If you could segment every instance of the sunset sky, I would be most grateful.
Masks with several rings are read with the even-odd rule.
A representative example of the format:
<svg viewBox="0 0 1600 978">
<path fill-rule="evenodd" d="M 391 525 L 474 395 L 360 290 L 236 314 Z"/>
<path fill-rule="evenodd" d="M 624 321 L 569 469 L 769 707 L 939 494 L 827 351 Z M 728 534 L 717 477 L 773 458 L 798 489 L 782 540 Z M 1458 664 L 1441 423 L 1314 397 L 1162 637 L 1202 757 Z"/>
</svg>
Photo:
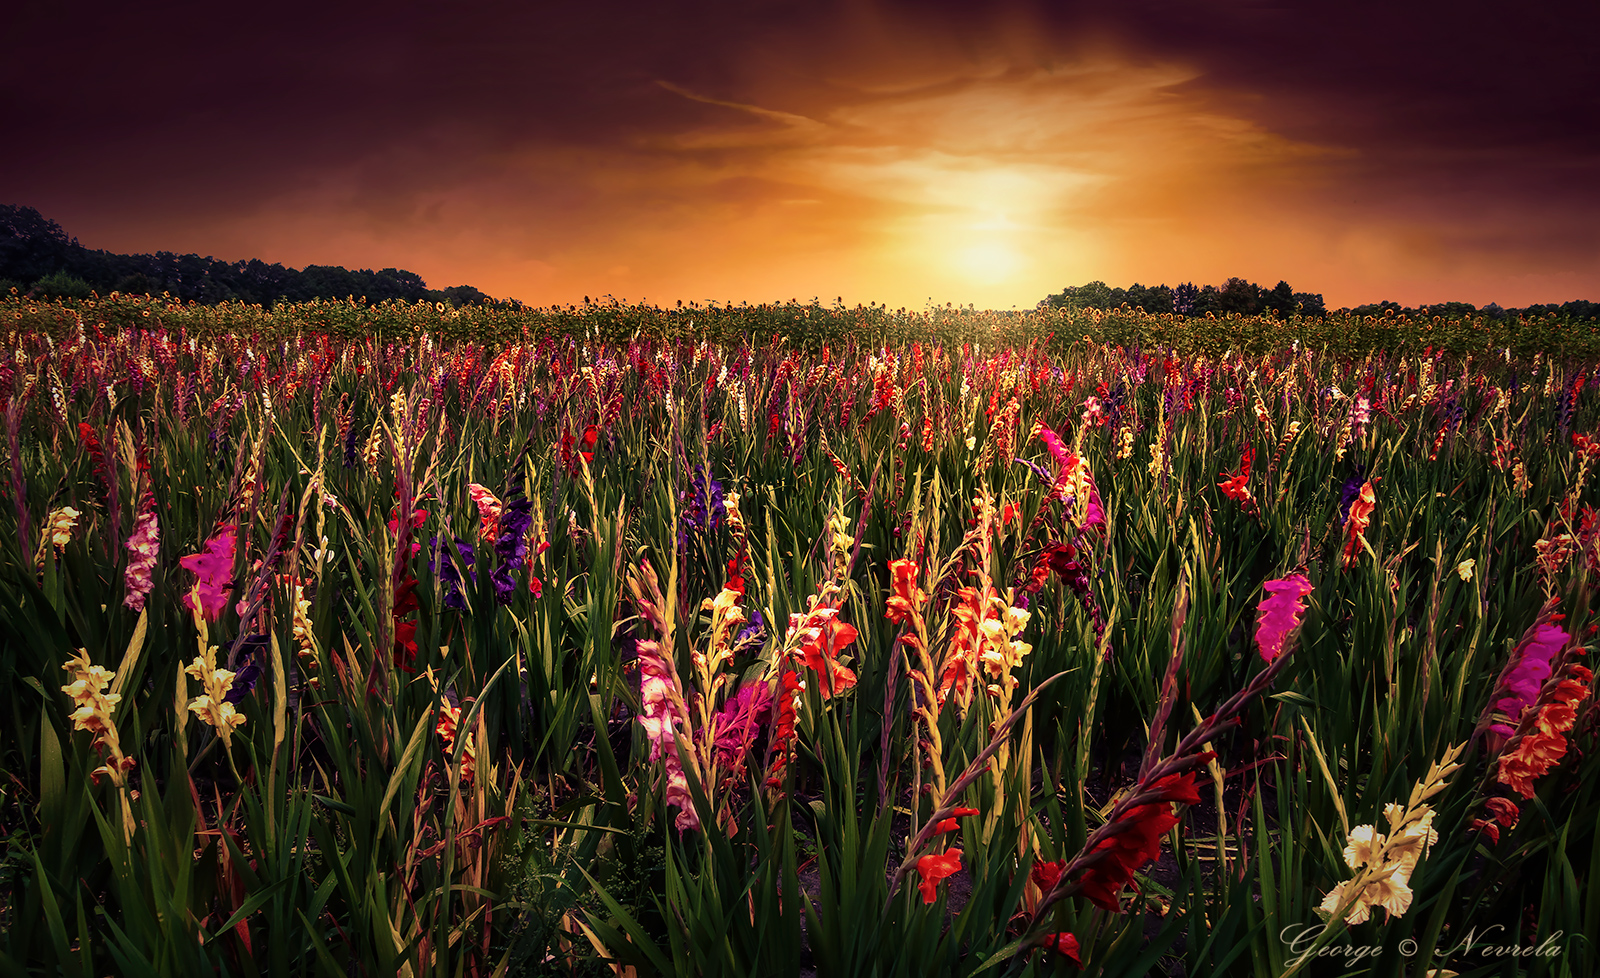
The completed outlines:
<svg viewBox="0 0 1600 978">
<path fill-rule="evenodd" d="M 92 248 L 417 271 L 435 288 L 463 283 L 540 305 L 605 295 L 654 303 L 834 298 L 920 308 L 929 301 L 1023 308 L 1071 283 L 1218 283 L 1231 274 L 1324 294 L 1330 307 L 1391 299 L 1408 304 L 1453 300 L 1511 305 L 1600 297 L 1600 5 L 1580 4 L 1145 2 L 1076 4 L 800 2 L 663 3 L 110 4 L 31 2 L 0 10 L 6 56 L 0 59 L 0 203 L 32 205 Z"/>
</svg>

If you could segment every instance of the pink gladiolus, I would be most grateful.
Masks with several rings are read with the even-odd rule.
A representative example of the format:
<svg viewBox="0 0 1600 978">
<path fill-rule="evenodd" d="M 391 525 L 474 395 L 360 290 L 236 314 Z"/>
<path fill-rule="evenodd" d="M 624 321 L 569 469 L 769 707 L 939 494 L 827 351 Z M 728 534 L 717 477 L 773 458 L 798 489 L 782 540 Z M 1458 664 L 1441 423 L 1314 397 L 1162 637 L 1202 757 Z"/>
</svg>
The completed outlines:
<svg viewBox="0 0 1600 978">
<path fill-rule="evenodd" d="M 203 551 L 180 559 L 180 566 L 196 574 L 201 609 L 207 620 L 216 620 L 227 604 L 227 592 L 232 589 L 232 573 L 235 556 L 236 539 L 234 527 L 230 524 L 224 527 L 208 541 Z M 183 596 L 184 605 L 192 611 L 193 605 L 189 593 Z"/>
<path fill-rule="evenodd" d="M 731 768 L 752 744 L 762 724 L 770 716 L 773 693 L 769 683 L 757 681 L 742 684 L 735 696 L 728 700 L 722 709 L 715 714 L 715 746 L 719 762 L 725 767 Z"/>
<path fill-rule="evenodd" d="M 159 529 L 153 503 L 139 516 L 133 532 L 125 544 L 130 554 L 125 570 L 125 606 L 136 612 L 144 610 L 147 595 L 153 587 L 152 573 L 158 559 L 159 539 Z"/>
<path fill-rule="evenodd" d="M 1085 500 L 1081 500 L 1084 530 L 1105 525 L 1104 510 L 1098 489 L 1086 460 L 1069 450 L 1055 432 L 1041 424 L 1036 424 L 1036 431 L 1051 453 L 1057 465 L 1054 492 L 1062 492 L 1077 479 L 1081 479 Z"/>
<path fill-rule="evenodd" d="M 469 495 L 478 508 L 481 526 L 480 531 L 481 539 L 493 542 L 499 534 L 499 523 L 502 510 L 502 502 L 494 493 L 482 485 L 472 483 L 467 486 Z"/>
<path fill-rule="evenodd" d="M 667 777 L 665 801 L 680 808 L 675 823 L 680 831 L 697 830 L 700 826 L 677 747 L 676 730 L 681 727 L 686 734 L 690 731 L 688 718 L 678 716 L 674 708 L 675 676 L 671 665 L 665 660 L 655 641 L 639 641 L 638 646 L 638 661 L 640 670 L 642 711 L 638 718 L 645 730 L 651 745 L 651 760 L 663 760 Z"/>
<path fill-rule="evenodd" d="M 1264 587 L 1269 595 L 1258 604 L 1256 635 L 1257 646 L 1263 659 L 1270 663 L 1281 654 L 1286 637 L 1300 622 L 1305 605 L 1303 598 L 1313 591 L 1313 586 L 1303 573 L 1295 573 L 1280 579 L 1265 582 Z"/>
</svg>

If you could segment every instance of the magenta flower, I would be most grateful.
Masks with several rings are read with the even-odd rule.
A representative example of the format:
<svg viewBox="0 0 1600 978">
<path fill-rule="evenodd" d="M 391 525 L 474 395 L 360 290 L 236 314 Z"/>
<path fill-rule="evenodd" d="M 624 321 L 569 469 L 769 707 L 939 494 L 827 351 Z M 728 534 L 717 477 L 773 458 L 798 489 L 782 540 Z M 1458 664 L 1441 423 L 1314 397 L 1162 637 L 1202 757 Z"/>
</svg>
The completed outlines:
<svg viewBox="0 0 1600 978">
<path fill-rule="evenodd" d="M 1270 663 L 1282 653 L 1286 637 L 1300 622 L 1305 606 L 1304 597 L 1313 591 L 1313 586 L 1304 573 L 1294 573 L 1283 578 L 1265 582 L 1264 587 L 1269 595 L 1258 604 L 1256 634 L 1258 649 L 1264 661 Z"/>
<path fill-rule="evenodd" d="M 1507 738 L 1512 736 L 1524 710 L 1536 700 L 1543 685 L 1552 673 L 1552 662 L 1572 639 L 1568 632 L 1552 622 L 1545 622 L 1534 629 L 1532 635 L 1525 638 L 1514 652 L 1506 669 L 1502 674 L 1497 692 L 1505 694 L 1495 700 L 1494 708 L 1511 722 L 1495 722 L 1488 729 Z"/>
<path fill-rule="evenodd" d="M 715 747 L 720 765 L 731 769 L 754 741 L 762 725 L 769 716 L 773 695 L 769 683 L 758 681 L 742 683 L 735 696 L 725 703 L 723 708 L 715 714 Z"/>
<path fill-rule="evenodd" d="M 1086 459 L 1071 451 L 1054 431 L 1038 423 L 1037 427 L 1038 437 L 1045 443 L 1056 463 L 1055 490 L 1059 492 L 1078 479 L 1082 479 L 1082 488 L 1087 498 L 1083 505 L 1083 529 L 1091 529 L 1105 524 L 1105 513 L 1101 498 Z"/>
<path fill-rule="evenodd" d="M 179 565 L 195 574 L 201 609 L 207 620 L 215 620 L 226 606 L 228 593 L 233 587 L 231 580 L 236 546 L 235 528 L 231 524 L 224 527 L 206 543 L 205 549 L 199 553 L 180 558 Z M 185 593 L 183 600 L 185 607 L 194 610 L 190 595 Z"/>
</svg>

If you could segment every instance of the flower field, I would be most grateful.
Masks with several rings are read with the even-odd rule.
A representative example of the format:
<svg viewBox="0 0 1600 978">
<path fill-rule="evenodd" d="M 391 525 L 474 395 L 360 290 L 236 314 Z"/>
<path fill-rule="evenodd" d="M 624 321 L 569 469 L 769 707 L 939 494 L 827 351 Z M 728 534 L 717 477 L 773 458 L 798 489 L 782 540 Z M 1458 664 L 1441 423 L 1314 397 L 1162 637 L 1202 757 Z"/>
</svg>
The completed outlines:
<svg viewBox="0 0 1600 978">
<path fill-rule="evenodd" d="M 1587 661 L 1600 530 L 1591 483 L 1600 453 L 1600 364 L 1524 339 L 1377 321 L 1364 341 L 1333 330 L 1271 346 L 1269 322 L 1119 339 L 1114 321 L 981 320 L 875 321 L 879 334 L 756 335 L 725 309 L 703 341 L 616 306 L 606 328 L 531 331 L 512 316 L 476 340 L 443 309 L 362 337 L 337 304 L 287 313 L 12 304 L 0 375 L 0 696 L 0 975 L 992 975 L 1591 974 L 1600 968 L 1597 719 Z"/>
</svg>

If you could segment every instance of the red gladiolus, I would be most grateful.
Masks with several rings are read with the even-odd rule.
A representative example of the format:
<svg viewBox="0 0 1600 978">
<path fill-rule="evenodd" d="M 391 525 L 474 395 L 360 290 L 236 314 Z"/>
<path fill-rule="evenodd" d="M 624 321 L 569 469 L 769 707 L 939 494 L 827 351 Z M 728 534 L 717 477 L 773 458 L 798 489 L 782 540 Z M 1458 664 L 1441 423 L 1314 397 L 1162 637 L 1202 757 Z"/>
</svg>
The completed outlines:
<svg viewBox="0 0 1600 978">
<path fill-rule="evenodd" d="M 1489 837 L 1492 844 L 1498 844 L 1501 827 L 1514 828 L 1519 819 L 1520 812 L 1516 804 L 1509 799 L 1497 796 L 1488 798 L 1485 802 L 1488 818 L 1474 818 L 1470 824 L 1471 830 L 1480 831 Z"/>
<path fill-rule="evenodd" d="M 953 817 L 947 818 L 938 823 L 935 829 L 936 835 L 958 830 L 961 827 L 957 819 L 981 814 L 978 809 L 962 807 L 958 807 L 952 813 Z"/>
<path fill-rule="evenodd" d="M 1044 893 L 1049 893 L 1057 884 L 1066 866 L 1066 860 L 1061 861 L 1039 862 L 1034 864 L 1030 871 L 1030 880 Z"/>
<path fill-rule="evenodd" d="M 819 628 L 816 637 L 800 646 L 806 665 L 821 677 L 823 694 L 825 699 L 856 686 L 857 677 L 854 672 L 837 661 L 838 655 L 856 640 L 858 633 L 853 626 L 831 619 Z"/>
<path fill-rule="evenodd" d="M 414 592 L 419 581 L 408 573 L 394 592 L 394 604 L 392 616 L 394 637 L 392 659 L 395 665 L 407 672 L 415 672 L 413 664 L 418 651 L 418 644 L 415 639 L 416 623 L 401 620 L 419 608 L 419 600 Z"/>
<path fill-rule="evenodd" d="M 771 748 L 775 755 L 770 766 L 766 783 L 767 787 L 780 787 L 783 782 L 783 772 L 787 764 L 790 746 L 794 736 L 797 706 L 801 685 L 795 673 L 786 669 L 781 675 L 780 690 L 777 698 L 778 714 L 771 740 Z"/>
<path fill-rule="evenodd" d="M 1375 497 L 1373 489 L 1373 480 L 1367 480 L 1360 489 L 1358 497 L 1351 503 L 1346 524 L 1346 538 L 1341 557 L 1341 567 L 1347 570 L 1355 566 L 1361 554 L 1368 546 L 1364 533 L 1370 525 L 1371 516 L 1375 508 Z"/>
<path fill-rule="evenodd" d="M 587 427 L 583 436 L 581 453 L 585 463 L 592 463 L 594 457 L 597 438 L 597 427 L 591 424 Z"/>
<path fill-rule="evenodd" d="M 1227 497 L 1241 503 L 1246 504 L 1252 502 L 1248 486 L 1249 476 L 1247 472 L 1242 472 L 1238 474 L 1219 482 L 1218 486 Z"/>
<path fill-rule="evenodd" d="M 1161 800 L 1133 807 L 1119 819 L 1114 834 L 1098 843 L 1092 853 L 1106 853 L 1105 857 L 1086 871 L 1081 879 L 1083 894 L 1098 906 L 1113 912 L 1121 912 L 1120 893 L 1123 886 L 1131 882 L 1138 869 L 1159 857 L 1161 839 L 1179 820 L 1170 807 L 1173 801 L 1194 804 L 1200 800 L 1193 783 L 1194 772 L 1161 779 L 1144 790 L 1161 792 Z"/>
<path fill-rule="evenodd" d="M 1071 932 L 1061 932 L 1047 936 L 1043 947 L 1061 954 L 1069 959 L 1076 967 L 1081 968 L 1080 947 L 1078 939 Z"/>
<path fill-rule="evenodd" d="M 962 850 L 953 848 L 940 855 L 930 855 L 921 857 L 916 864 L 916 869 L 921 879 L 919 886 L 925 904 L 932 904 L 937 898 L 938 883 L 960 870 Z"/>
</svg>

